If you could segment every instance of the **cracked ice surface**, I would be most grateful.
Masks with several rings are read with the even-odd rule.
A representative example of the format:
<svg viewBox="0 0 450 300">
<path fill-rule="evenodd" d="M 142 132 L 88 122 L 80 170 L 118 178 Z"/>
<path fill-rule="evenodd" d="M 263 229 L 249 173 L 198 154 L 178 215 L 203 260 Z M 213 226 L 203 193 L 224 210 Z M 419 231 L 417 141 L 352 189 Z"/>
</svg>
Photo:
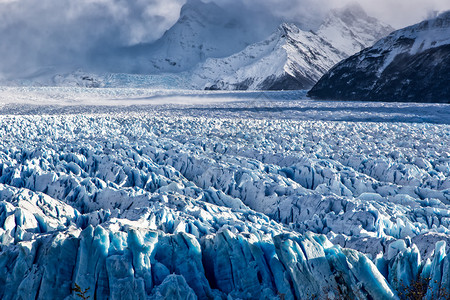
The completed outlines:
<svg viewBox="0 0 450 300">
<path fill-rule="evenodd" d="M 223 298 L 262 298 L 307 299 L 315 296 L 334 299 L 391 299 L 397 297 L 401 282 L 407 284 L 419 276 L 431 277 L 429 298 L 450 287 L 447 248 L 450 226 L 450 127 L 445 119 L 438 124 L 414 123 L 415 118 L 404 114 L 405 122 L 366 122 L 386 114 L 384 104 L 353 104 L 372 105 L 372 115 L 366 119 L 362 106 L 355 112 L 346 104 L 333 104 L 351 121 L 329 121 L 329 115 L 316 119 L 319 108 L 329 107 L 329 103 L 276 100 L 244 101 L 236 95 L 236 102 L 203 105 L 73 106 L 5 104 L 0 124 L 0 299 L 75 299 L 70 289 L 74 283 L 89 289 L 87 294 L 98 299 Z M 448 105 L 407 106 L 410 114 L 424 108 L 432 121 L 449 114 Z M 315 106 L 316 111 L 298 109 L 306 106 Z M 307 117 L 294 118 L 304 112 Z"/>
</svg>

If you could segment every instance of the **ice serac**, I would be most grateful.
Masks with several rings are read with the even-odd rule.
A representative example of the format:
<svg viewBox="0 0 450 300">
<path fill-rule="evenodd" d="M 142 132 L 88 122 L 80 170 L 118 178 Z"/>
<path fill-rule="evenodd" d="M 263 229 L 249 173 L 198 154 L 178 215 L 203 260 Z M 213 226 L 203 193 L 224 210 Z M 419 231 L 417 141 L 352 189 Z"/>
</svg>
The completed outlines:
<svg viewBox="0 0 450 300">
<path fill-rule="evenodd" d="M 226 229 L 213 235 L 206 235 L 202 239 L 186 233 L 171 234 L 136 228 L 118 229 L 112 224 L 105 224 L 106 228 L 89 226 L 77 235 L 70 235 L 67 231 L 51 236 L 40 246 L 35 243 L 19 243 L 10 245 L 1 252 L 0 259 L 2 282 L 0 293 L 3 299 L 16 299 L 17 288 L 19 292 L 19 299 L 35 298 L 40 299 L 56 298 L 61 299 L 74 299 L 71 287 L 75 281 L 86 292 L 86 296 L 99 299 L 155 299 L 162 296 L 183 299 L 210 299 L 216 297 L 223 298 L 227 296 L 251 298 L 275 298 L 279 295 L 291 299 L 307 296 L 342 296 L 339 291 L 353 283 L 345 281 L 337 282 L 329 264 L 324 246 L 317 242 L 315 236 L 281 235 L 262 238 L 242 232 L 234 234 Z M 377 289 L 363 291 L 360 295 L 370 295 L 378 300 L 383 293 L 393 295 L 390 286 L 386 284 Z M 381 274 L 374 268 L 364 270 L 366 277 L 382 278 Z M 342 259 L 348 264 L 359 265 L 346 256 Z M 326 238 L 317 238 L 329 246 Z"/>
<path fill-rule="evenodd" d="M 275 33 L 265 40 L 249 46 L 242 51 L 225 58 L 210 58 L 193 70 L 193 82 L 195 87 L 208 89 L 243 90 L 251 89 L 262 90 L 282 90 L 305 89 L 312 87 L 322 75 L 334 65 L 343 59 L 371 45 L 380 38 L 385 36 L 393 30 L 390 26 L 385 25 L 374 18 L 368 16 L 360 6 L 355 4 L 339 10 L 335 10 L 329 13 L 317 31 L 303 30 L 293 24 L 282 24 Z"/>
<path fill-rule="evenodd" d="M 309 96 L 319 99 L 389 101 L 437 102 L 450 103 L 450 59 L 450 10 L 434 18 L 394 32 L 379 41 L 373 46 L 339 63 L 323 76 L 309 92 Z"/>
</svg>

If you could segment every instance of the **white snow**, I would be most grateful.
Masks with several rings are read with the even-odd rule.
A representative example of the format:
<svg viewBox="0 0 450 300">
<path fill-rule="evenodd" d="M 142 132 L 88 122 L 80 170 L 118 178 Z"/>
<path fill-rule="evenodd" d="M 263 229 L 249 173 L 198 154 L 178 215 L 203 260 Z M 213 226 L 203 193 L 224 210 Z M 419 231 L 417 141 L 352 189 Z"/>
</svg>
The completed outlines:
<svg viewBox="0 0 450 300">
<path fill-rule="evenodd" d="M 367 15 L 363 9 L 356 3 L 352 3 L 341 9 L 332 10 L 325 19 L 317 32 L 317 34 L 347 56 L 347 57 L 357 53 L 365 48 L 372 46 L 375 42 L 384 37 L 394 29 L 388 25 L 384 24 L 378 20 Z"/>
<path fill-rule="evenodd" d="M 294 24 L 282 24 L 275 33 L 265 40 L 248 46 L 242 51 L 225 58 L 218 58 L 210 57 L 204 63 L 200 63 L 192 72 L 192 86 L 202 89 L 216 84 L 218 88 L 227 90 L 242 89 L 242 83 L 248 84 L 248 90 L 265 89 L 264 84 L 265 80 L 272 78 L 279 78 L 286 74 L 305 82 L 305 86 L 314 84 L 327 71 L 338 62 L 370 46 L 380 38 L 385 36 L 394 29 L 369 16 L 358 5 L 354 5 L 330 12 L 321 25 L 317 32 L 302 30 Z"/>
<path fill-rule="evenodd" d="M 248 80 L 252 80 L 248 90 L 263 89 L 262 85 L 267 78 L 271 76 L 278 78 L 285 74 L 295 77 L 300 75 L 314 82 L 325 72 L 335 64 L 346 57 L 314 33 L 301 30 L 293 24 L 283 24 L 273 35 L 266 40 L 249 46 L 241 52 L 222 59 L 209 59 L 194 70 L 192 81 L 197 88 L 204 88 L 213 83 L 220 82 L 225 83 L 220 89 L 233 89 L 232 87 Z"/>
</svg>

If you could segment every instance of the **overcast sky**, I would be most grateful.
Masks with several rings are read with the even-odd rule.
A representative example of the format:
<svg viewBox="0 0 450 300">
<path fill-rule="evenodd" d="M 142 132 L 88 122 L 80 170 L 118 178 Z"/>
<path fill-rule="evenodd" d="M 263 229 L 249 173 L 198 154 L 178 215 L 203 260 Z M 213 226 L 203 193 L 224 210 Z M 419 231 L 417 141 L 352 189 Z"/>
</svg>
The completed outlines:
<svg viewBox="0 0 450 300">
<path fill-rule="evenodd" d="M 445 11 L 450 9 L 450 0 L 359 0 L 354 2 L 359 2 L 369 14 L 387 23 L 396 28 L 400 28 L 417 23 L 428 17 L 431 13 Z M 339 2 L 347 2 L 345 1 L 336 1 Z"/>
<path fill-rule="evenodd" d="M 83 61 L 85 56 L 101 48 L 123 46 L 153 41 L 161 36 L 178 19 L 181 7 L 187 0 L 0 0 L 0 71 L 9 71 L 35 63 L 50 64 L 55 61 Z M 254 18 L 271 15 L 275 20 L 295 22 L 300 22 L 304 19 L 322 15 L 330 9 L 344 6 L 349 0 L 209 0 L 222 6 L 237 7 L 236 16 Z M 450 10 L 450 0 L 357 0 L 369 14 L 378 18 L 396 28 L 400 28 L 421 21 L 435 11 Z"/>
<path fill-rule="evenodd" d="M 450 9 L 450 0 L 239 0 L 249 5 L 261 5 L 280 16 L 289 19 L 301 14 L 306 10 L 317 11 L 326 11 L 332 8 L 342 7 L 351 2 L 358 3 L 365 9 L 368 14 L 375 17 L 396 28 L 401 28 L 418 22 L 424 19 L 433 11 L 444 11 Z M 209 0 L 218 3 L 229 3 L 236 2 L 236 0 Z"/>
</svg>

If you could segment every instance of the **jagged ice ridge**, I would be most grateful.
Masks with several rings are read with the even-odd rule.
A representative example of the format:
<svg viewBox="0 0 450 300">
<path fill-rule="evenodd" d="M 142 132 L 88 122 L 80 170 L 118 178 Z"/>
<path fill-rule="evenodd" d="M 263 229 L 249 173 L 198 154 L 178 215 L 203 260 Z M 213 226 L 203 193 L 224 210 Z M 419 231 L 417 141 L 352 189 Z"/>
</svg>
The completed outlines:
<svg viewBox="0 0 450 300">
<path fill-rule="evenodd" d="M 437 298 L 439 292 L 449 287 L 447 245 L 450 222 L 450 154 L 448 150 L 450 138 L 448 125 L 311 121 L 298 121 L 280 118 L 211 117 L 195 110 L 173 110 L 162 107 L 135 112 L 124 109 L 119 113 L 91 114 L 0 116 L 0 298 L 5 299 L 75 299 L 71 289 L 75 283 L 88 290 L 87 295 L 101 299 L 136 299 L 281 298 L 288 299 L 318 297 L 334 299 L 394 299 L 402 288 L 420 276 L 431 279 L 428 299 Z"/>
</svg>

